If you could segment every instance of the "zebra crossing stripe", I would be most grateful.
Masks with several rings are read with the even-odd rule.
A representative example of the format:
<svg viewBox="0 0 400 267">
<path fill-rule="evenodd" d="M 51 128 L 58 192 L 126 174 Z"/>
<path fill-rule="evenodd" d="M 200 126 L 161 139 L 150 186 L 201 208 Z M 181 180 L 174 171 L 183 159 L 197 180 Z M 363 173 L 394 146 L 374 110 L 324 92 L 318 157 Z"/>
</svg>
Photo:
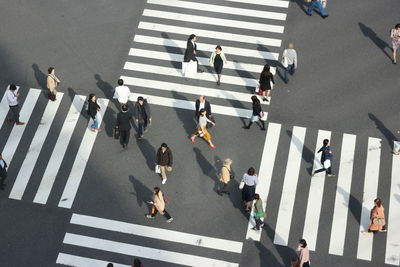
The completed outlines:
<svg viewBox="0 0 400 267">
<path fill-rule="evenodd" d="M 357 258 L 371 261 L 372 253 L 373 239 L 373 235 L 366 235 L 361 232 L 368 231 L 369 224 L 370 220 L 370 210 L 374 204 L 374 200 L 377 196 L 377 192 L 379 177 L 379 171 L 381 151 L 381 139 L 375 138 L 368 138 L 368 145 L 367 158 L 365 170 L 364 190 L 362 206 L 362 210 L 360 222 L 360 229 L 358 243 Z"/>
<path fill-rule="evenodd" d="M 130 267 L 133 265 L 127 265 L 119 264 L 112 262 L 108 261 L 104 261 L 91 258 L 84 257 L 63 253 L 59 253 L 57 258 L 56 263 L 68 266 L 91 267 L 98 266 L 106 266 L 110 263 L 113 263 L 113 267 Z"/>
<path fill-rule="evenodd" d="M 53 102 L 48 100 L 45 110 L 38 127 L 33 138 L 28 151 L 21 167 L 16 178 L 9 196 L 9 198 L 21 200 L 31 176 L 46 138 L 58 109 L 64 94 L 59 92 L 56 96 L 57 100 Z M 10 137 L 14 138 L 13 136 Z"/>
<path fill-rule="evenodd" d="M 138 26 L 139 29 L 143 29 L 162 32 L 172 33 L 177 34 L 175 33 L 183 34 L 188 36 L 194 32 L 199 36 L 204 37 L 211 38 L 219 40 L 226 40 L 259 45 L 265 45 L 277 47 L 281 47 L 281 40 L 272 38 L 260 37 L 247 35 L 237 34 L 222 32 L 205 30 L 193 28 L 177 26 L 162 24 L 146 22 L 141 21 Z"/>
<path fill-rule="evenodd" d="M 300 168 L 302 158 L 302 154 L 304 143 L 306 128 L 294 126 L 289 150 L 289 154 L 285 174 L 283 188 L 280 203 L 275 232 L 274 240 L 274 244 L 282 245 L 287 246 L 292 218 L 293 211 Z"/>
<path fill-rule="evenodd" d="M 93 132 L 88 128 L 87 128 L 84 135 L 77 153 L 74 163 L 63 192 L 62 196 L 58 205 L 60 207 L 67 208 L 71 208 L 85 170 L 92 149 L 97 136 L 97 131 Z M 108 105 L 109 100 L 100 98 L 97 101 L 100 107 L 101 107 L 100 112 L 97 113 L 97 117 L 99 128 L 103 118 Z"/>
<path fill-rule="evenodd" d="M 46 204 L 62 162 L 64 158 L 67 149 L 73 133 L 78 120 L 81 114 L 81 111 L 85 101 L 86 96 L 79 95 L 75 95 L 61 130 L 49 161 L 48 160 L 47 166 L 38 189 L 35 196 L 33 202 L 42 204 Z"/>
<path fill-rule="evenodd" d="M 266 1 L 252 0 L 224 0 L 226 1 L 242 3 L 247 4 L 252 4 L 269 6 L 276 7 L 288 8 L 289 4 L 289 1 L 279 0 L 270 0 Z"/>
</svg>

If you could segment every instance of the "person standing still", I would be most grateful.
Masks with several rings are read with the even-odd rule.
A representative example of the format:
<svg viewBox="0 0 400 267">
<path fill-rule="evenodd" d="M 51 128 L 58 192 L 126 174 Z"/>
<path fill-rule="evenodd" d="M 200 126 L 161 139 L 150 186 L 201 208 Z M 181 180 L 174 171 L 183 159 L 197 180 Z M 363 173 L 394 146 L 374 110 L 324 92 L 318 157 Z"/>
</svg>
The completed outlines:
<svg viewBox="0 0 400 267">
<path fill-rule="evenodd" d="M 149 214 L 146 214 L 146 218 L 150 219 L 154 219 L 157 213 L 158 212 L 164 216 L 167 219 L 166 222 L 169 223 L 173 221 L 173 219 L 170 215 L 166 210 L 165 207 L 165 203 L 164 196 L 159 187 L 154 187 L 153 192 L 153 196 L 152 201 L 147 202 L 152 205 L 151 210 Z"/>
<path fill-rule="evenodd" d="M 199 112 L 199 116 L 198 123 L 195 133 L 188 139 L 193 143 L 198 142 L 194 139 L 198 136 L 201 137 L 208 142 L 208 144 L 211 148 L 215 149 L 216 147 L 212 142 L 211 138 L 211 134 L 208 132 L 207 127 L 207 123 L 211 123 L 214 127 L 216 125 L 214 122 L 207 118 L 205 109 L 201 109 Z"/>
<path fill-rule="evenodd" d="M 302 267 L 310 267 L 310 262 L 309 249 L 308 249 L 306 240 L 300 238 L 297 251 L 300 263 L 299 266 Z"/>
<path fill-rule="evenodd" d="M 231 167 L 232 161 L 230 158 L 226 158 L 228 159 L 225 159 L 219 175 L 219 180 L 221 181 L 221 185 L 220 187 L 217 191 L 217 192 L 221 197 L 225 192 L 225 194 L 230 195 L 230 193 L 228 189 L 228 184 L 230 181 L 230 180 L 234 178 L 232 172 Z"/>
<path fill-rule="evenodd" d="M 393 55 L 392 62 L 393 64 L 397 64 L 397 58 L 396 53 L 398 48 L 399 50 L 400 46 L 400 24 L 396 24 L 394 29 L 391 30 L 391 32 L 390 36 L 392 40 L 392 57 Z"/>
<path fill-rule="evenodd" d="M 248 212 L 252 211 L 251 210 L 251 205 L 254 199 L 256 187 L 257 186 L 259 182 L 258 177 L 253 167 L 250 167 L 247 172 L 243 175 L 242 182 L 244 182 L 244 186 L 242 190 L 242 199 L 244 203 L 245 210 Z"/>
<path fill-rule="evenodd" d="M 4 160 L 1 153 L 0 154 L 0 190 L 4 190 L 6 184 L 3 182 L 6 180 L 7 176 L 7 164 Z"/>
<path fill-rule="evenodd" d="M 283 54 L 282 55 L 282 64 L 285 70 L 284 81 L 286 83 L 288 83 L 288 74 L 293 75 L 294 75 L 295 71 L 295 70 L 297 67 L 297 54 L 295 49 L 293 43 L 289 43 L 288 48 L 284 50 Z"/>
<path fill-rule="evenodd" d="M 100 107 L 97 102 L 97 98 L 95 94 L 91 94 L 89 95 L 88 106 L 88 114 L 90 117 L 93 123 L 91 125 L 89 125 L 91 132 L 100 131 L 97 117 L 96 117 L 98 112 L 100 111 Z M 90 122 L 88 123 L 90 124 Z"/>
<path fill-rule="evenodd" d="M 204 72 L 204 71 L 200 69 L 198 61 L 196 57 L 197 51 L 197 47 L 196 40 L 197 42 L 197 37 L 195 34 L 191 34 L 188 39 L 187 41 L 187 45 L 186 50 L 184 56 L 184 62 L 186 62 L 195 61 L 197 64 L 197 72 L 201 72 L 200 73 Z"/>
<path fill-rule="evenodd" d="M 160 148 L 158 150 L 156 156 L 156 164 L 160 166 L 160 170 L 162 179 L 162 184 L 165 184 L 167 180 L 166 171 L 171 172 L 172 170 L 173 159 L 172 152 L 166 143 L 162 143 Z"/>
<path fill-rule="evenodd" d="M 6 93 L 6 98 L 10 109 L 13 114 L 14 121 L 10 118 L 7 119 L 7 123 L 11 126 L 15 123 L 17 125 L 22 125 L 26 124 L 24 122 L 20 122 L 19 118 L 20 114 L 20 111 L 18 98 L 20 97 L 20 93 L 18 93 L 19 88 L 14 84 L 10 84 L 8 89 Z"/>
<path fill-rule="evenodd" d="M 264 115 L 261 106 L 261 104 L 258 98 L 256 98 L 258 97 L 253 95 L 251 98 L 252 102 L 253 102 L 252 107 L 252 115 L 250 119 L 249 124 L 246 126 L 242 128 L 246 129 L 250 129 L 250 128 L 253 123 L 254 122 L 258 122 L 258 120 L 261 124 L 261 130 L 265 131 L 265 122 L 260 118 Z"/>
<path fill-rule="evenodd" d="M 261 229 L 259 228 L 264 226 L 264 221 L 263 223 L 262 218 L 264 218 L 264 212 L 262 204 L 262 201 L 259 195 L 260 194 L 255 194 L 254 197 L 255 202 L 254 203 L 253 215 L 255 220 L 256 224 L 252 229 L 253 230 L 259 230 Z"/>
<path fill-rule="evenodd" d="M 324 139 L 323 142 L 323 146 L 318 150 L 318 154 L 322 152 L 320 161 L 323 166 L 322 168 L 314 171 L 313 175 L 320 172 L 325 171 L 328 176 L 334 176 L 334 174 L 332 172 L 332 164 L 333 154 L 330 148 L 330 146 L 329 139 Z"/>
<path fill-rule="evenodd" d="M 57 87 L 60 83 L 60 81 L 55 75 L 55 68 L 53 67 L 49 67 L 48 69 L 47 86 L 49 93 L 48 98 L 52 101 L 56 101 Z"/>
<path fill-rule="evenodd" d="M 270 94 L 271 90 L 271 81 L 274 85 L 275 83 L 274 78 L 271 72 L 270 71 L 270 66 L 267 64 L 265 64 L 263 70 L 260 75 L 259 84 L 259 90 L 263 91 L 262 92 L 263 97 L 263 101 L 269 102 L 269 100 L 268 98 Z"/>
<path fill-rule="evenodd" d="M 374 200 L 374 207 L 371 211 L 369 227 L 368 228 L 368 232 L 362 232 L 365 234 L 370 234 L 378 232 L 387 232 L 385 219 L 384 210 L 381 199 L 378 198 Z"/>
<path fill-rule="evenodd" d="M 209 61 L 210 65 L 212 65 L 213 66 L 215 71 L 217 74 L 217 84 L 219 87 L 220 83 L 221 75 L 224 63 L 227 64 L 227 61 L 225 56 L 220 45 L 217 45 L 214 52 L 211 55 Z"/>
<path fill-rule="evenodd" d="M 136 103 L 134 108 L 134 112 L 135 120 L 138 125 L 138 138 L 142 138 L 143 136 L 143 132 L 147 132 L 147 129 L 148 125 L 151 125 L 151 119 L 152 121 L 150 107 L 146 100 L 143 97 L 139 96 Z"/>
<path fill-rule="evenodd" d="M 130 114 L 128 105 L 124 104 L 121 108 L 121 111 L 118 113 L 115 127 L 120 130 L 120 144 L 121 144 L 123 148 L 127 148 L 129 141 L 130 137 L 131 123 L 133 123 L 133 117 L 131 113 Z"/>
<path fill-rule="evenodd" d="M 127 104 L 129 100 L 129 97 L 131 93 L 129 88 L 128 87 L 124 85 L 124 81 L 121 79 L 120 78 L 117 82 L 118 86 L 115 89 L 114 99 L 115 98 L 117 98 L 118 102 L 122 105 Z"/>
<path fill-rule="evenodd" d="M 324 19 L 329 16 L 328 13 L 327 13 L 319 0 L 308 0 L 306 1 L 310 3 L 309 4 L 308 8 L 306 12 L 308 16 L 311 16 L 314 9 L 316 6 L 318 9 L 320 14 Z"/>
</svg>

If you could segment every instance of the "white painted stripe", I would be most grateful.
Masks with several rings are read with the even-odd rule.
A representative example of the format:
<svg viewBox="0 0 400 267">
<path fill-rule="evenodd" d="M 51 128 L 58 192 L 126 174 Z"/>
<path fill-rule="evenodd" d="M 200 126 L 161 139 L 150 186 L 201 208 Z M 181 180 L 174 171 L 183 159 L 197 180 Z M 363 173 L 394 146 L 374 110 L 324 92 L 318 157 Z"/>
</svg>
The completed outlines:
<svg viewBox="0 0 400 267">
<path fill-rule="evenodd" d="M 87 127 L 79 148 L 73 165 L 61 198 L 58 206 L 65 208 L 71 208 L 85 170 L 92 149 L 97 136 L 97 131 L 93 132 Z M 100 127 L 103 117 L 108 105 L 109 100 L 100 98 L 97 102 L 101 108 L 97 114 L 97 118 L 99 127 Z"/>
<path fill-rule="evenodd" d="M 307 240 L 308 245 L 309 249 L 314 251 L 316 246 L 320 215 L 323 196 L 324 188 L 325 175 L 325 171 L 316 174 L 310 178 L 311 180 L 309 193 L 306 213 L 303 234 L 303 238 Z M 323 167 L 320 161 L 321 154 L 317 152 L 321 148 L 324 139 L 330 139 L 331 133 L 330 131 L 319 130 L 316 144 L 313 167 L 313 171 L 320 169 Z"/>
<path fill-rule="evenodd" d="M 259 184 L 256 188 L 256 191 L 260 196 L 263 202 L 263 208 L 266 213 L 266 208 L 272 177 L 279 140 L 281 128 L 281 124 L 269 123 L 268 128 L 267 135 L 265 140 L 263 152 L 260 164 L 259 177 L 260 177 Z M 251 239 L 255 241 L 260 241 L 261 237 L 261 231 L 255 231 L 251 229 L 255 224 L 253 213 L 249 221 L 246 239 Z"/>
<path fill-rule="evenodd" d="M 201 247 L 203 247 L 237 253 L 241 253 L 242 249 L 243 243 L 234 241 L 198 235 L 163 229 L 118 221 L 100 218 L 91 216 L 77 214 L 73 213 L 70 223 L 73 224 L 101 229 L 105 230 L 118 232 L 151 238 L 163 240 Z"/>
<path fill-rule="evenodd" d="M 338 255 L 342 256 L 344 249 L 346 231 L 348 215 L 350 193 L 352 180 L 354 156 L 356 141 L 356 135 L 344 134 L 343 137 L 341 151 L 340 164 L 337 183 L 334 210 L 332 222 L 329 250 L 330 254 Z"/>
<path fill-rule="evenodd" d="M 8 167 L 9 169 L 12 162 L 13 157 L 28 123 L 36 103 L 41 92 L 41 90 L 37 89 L 33 89 L 31 88 L 28 93 L 28 94 L 20 111 L 20 121 L 27 124 L 20 126 L 14 125 L 6 144 L 2 152 L 2 156 L 8 163 Z"/>
<path fill-rule="evenodd" d="M 190 101 L 171 98 L 162 97 L 151 95 L 143 94 L 131 93 L 130 98 L 129 96 L 130 101 L 136 101 L 137 97 L 141 96 L 147 99 L 148 103 L 151 104 L 164 106 L 183 109 L 186 109 L 194 111 L 195 109 L 195 105 L 194 101 Z M 230 116 L 239 117 L 250 118 L 252 113 L 252 109 L 245 109 L 229 107 L 218 105 L 212 104 L 212 110 L 213 114 L 218 114 Z"/>
<path fill-rule="evenodd" d="M 182 75 L 181 69 L 177 69 L 172 67 L 165 67 L 154 65 L 138 63 L 130 62 L 126 62 L 123 69 L 141 72 L 151 73 L 161 75 L 165 75 L 184 78 L 183 73 Z M 258 85 L 258 81 L 254 79 L 246 78 L 235 76 L 222 75 L 221 79 L 221 83 L 230 84 L 241 86 L 249 86 L 254 88 Z M 214 74 L 205 72 L 203 73 L 199 73 L 195 74 L 194 78 L 202 80 L 216 82 L 218 77 Z"/>
<path fill-rule="evenodd" d="M 373 235 L 366 235 L 361 232 L 368 231 L 369 224 L 370 220 L 370 211 L 374 204 L 374 200 L 377 196 L 377 192 L 379 177 L 380 158 L 381 152 L 381 139 L 373 138 L 369 138 L 368 143 L 367 159 L 365 172 L 364 189 L 361 218 L 360 221 L 360 229 L 358 243 L 357 258 L 370 261 L 372 256 Z"/>
<path fill-rule="evenodd" d="M 205 30 L 193 28 L 177 26 L 145 22 L 141 21 L 138 26 L 139 29 L 143 29 L 162 32 L 175 33 L 189 35 L 196 31 L 196 35 L 203 37 L 216 39 L 219 40 L 226 40 L 240 42 L 248 43 L 252 44 L 279 47 L 281 46 L 281 40 L 279 39 L 260 37 L 247 35 L 222 32 Z"/>
<path fill-rule="evenodd" d="M 293 129 L 287 164 L 285 173 L 284 182 L 280 203 L 278 216 L 276 226 L 274 240 L 274 244 L 282 245 L 287 246 L 288 244 L 289 233 L 291 224 L 297 185 L 302 157 L 302 154 L 306 129 L 306 128 L 294 126 Z"/>
<path fill-rule="evenodd" d="M 58 137 L 57 142 L 54 147 L 52 154 L 48 163 L 37 192 L 34 201 L 35 203 L 46 204 L 48 198 L 52 189 L 55 180 L 64 157 L 73 133 L 76 125 L 81 113 L 82 108 L 84 104 L 86 97 L 81 95 L 75 95 L 60 133 Z"/>
<path fill-rule="evenodd" d="M 163 250 L 140 246 L 120 242 L 73 234 L 67 232 L 63 242 L 66 244 L 89 248 L 123 254 L 125 255 L 136 256 L 143 258 L 154 259 L 161 261 L 177 264 L 180 264 L 190 266 L 197 266 L 201 267 L 208 266 L 238 267 L 240 264 L 192 255 Z"/>
<path fill-rule="evenodd" d="M 167 0 L 169 1 L 161 0 L 148 0 L 147 3 L 168 6 L 205 11 L 210 11 L 218 13 L 222 13 L 232 15 L 238 15 L 243 16 L 256 17 L 266 19 L 286 20 L 286 14 L 284 13 L 263 11 L 252 9 L 237 8 L 228 6 L 216 5 L 206 4 L 186 1 L 174 0 Z"/>
<path fill-rule="evenodd" d="M 230 27 L 244 29 L 261 31 L 279 33 L 284 33 L 284 26 L 275 25 L 250 22 L 234 20 L 218 18 L 202 16 L 192 15 L 180 13 L 171 12 L 155 10 L 145 9 L 143 12 L 143 16 L 153 17 L 165 19 L 175 20 L 187 22 L 200 23 L 204 24 Z"/>
<path fill-rule="evenodd" d="M 385 258 L 385 263 L 400 266 L 400 232 L 397 230 L 400 229 L 400 155 L 393 155 L 392 163 L 391 186 L 389 207 L 387 226 L 388 224 L 390 228 L 387 233 L 386 251 Z M 400 146 L 400 142 L 394 141 L 394 146 Z"/>
<path fill-rule="evenodd" d="M 288 8 L 289 4 L 289 1 L 279 0 L 269 0 L 265 1 L 255 0 L 226 0 L 226 1 L 243 3 L 248 4 L 252 4 L 270 6 L 277 7 Z"/>
<path fill-rule="evenodd" d="M 64 94 L 59 92 L 56 96 L 57 100 L 53 102 L 54 101 L 48 101 L 44 112 L 39 125 L 36 131 L 22 165 L 20 169 L 16 178 L 9 196 L 9 198 L 21 200 L 25 191 L 27 185 L 29 181 L 37 161 L 42 148 L 47 136 L 62 99 Z"/>
<path fill-rule="evenodd" d="M 2 127 L 2 126 L 5 122 L 6 117 L 9 111 L 9 106 L 7 101 L 6 94 L 7 90 L 9 90 L 9 84 L 6 88 L 5 92 L 0 103 L 0 131 Z M 19 86 L 15 86 L 17 87 L 17 89 L 18 91 L 20 87 Z"/>
<path fill-rule="evenodd" d="M 240 48 L 236 47 L 231 47 L 223 45 L 223 51 L 227 54 L 240 56 L 247 57 L 252 57 L 267 60 L 278 60 L 279 56 L 279 53 L 273 53 L 265 51 L 261 51 L 257 50 Z M 135 35 L 134 42 L 144 43 L 149 44 L 155 45 L 175 47 L 183 49 L 186 49 L 186 41 L 174 39 L 155 37 L 140 35 Z M 214 51 L 216 46 L 215 44 L 197 43 L 198 50 L 207 51 Z"/>
<path fill-rule="evenodd" d="M 133 265 L 127 265 L 119 264 L 112 262 L 108 261 L 104 261 L 95 259 L 78 256 L 63 253 L 59 253 L 57 258 L 56 263 L 68 266 L 85 267 L 94 267 L 107 266 L 108 263 L 113 263 L 113 267 L 130 267 Z"/>
</svg>

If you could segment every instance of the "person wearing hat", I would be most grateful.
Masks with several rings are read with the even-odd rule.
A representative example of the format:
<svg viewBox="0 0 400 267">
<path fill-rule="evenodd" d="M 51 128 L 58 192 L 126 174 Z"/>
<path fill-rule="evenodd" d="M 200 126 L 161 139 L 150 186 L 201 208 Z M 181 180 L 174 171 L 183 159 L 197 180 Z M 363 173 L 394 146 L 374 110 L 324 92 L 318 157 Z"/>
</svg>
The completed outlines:
<svg viewBox="0 0 400 267">
<path fill-rule="evenodd" d="M 4 182 L 7 177 L 7 165 L 3 158 L 1 152 L 0 154 L 0 189 L 3 190 L 4 190 L 5 184 Z"/>
<path fill-rule="evenodd" d="M 6 93 L 6 98 L 11 111 L 12 111 L 14 119 L 14 121 L 9 118 L 8 117 L 7 121 L 10 126 L 15 122 L 16 125 L 22 125 L 26 124 L 24 122 L 20 122 L 19 117 L 19 113 L 20 111 L 18 99 L 20 95 L 20 93 L 18 93 L 19 88 L 14 84 L 10 84 L 9 87 L 9 88 Z"/>
</svg>

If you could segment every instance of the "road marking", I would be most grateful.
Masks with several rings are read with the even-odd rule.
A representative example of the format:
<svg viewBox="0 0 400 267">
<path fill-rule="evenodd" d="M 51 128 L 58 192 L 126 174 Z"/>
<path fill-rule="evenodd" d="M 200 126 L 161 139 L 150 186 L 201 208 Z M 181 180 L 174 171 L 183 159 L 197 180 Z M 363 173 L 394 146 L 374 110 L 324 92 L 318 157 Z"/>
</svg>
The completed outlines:
<svg viewBox="0 0 400 267">
<path fill-rule="evenodd" d="M 247 35 L 237 34 L 222 32 L 205 30 L 193 28 L 169 25 L 154 23 L 145 22 L 141 21 L 138 26 L 139 29 L 143 29 L 162 32 L 183 34 L 188 36 L 194 32 L 196 32 L 196 35 L 203 37 L 211 38 L 219 40 L 226 40 L 259 45 L 264 45 L 276 47 L 281 47 L 281 40 L 279 39 L 260 37 Z"/>
<path fill-rule="evenodd" d="M 8 85 L 5 90 L 5 92 L 0 103 L 0 131 L 2 127 L 2 126 L 5 122 L 6 117 L 9 111 L 9 107 L 6 95 L 8 90 L 9 90 L 9 85 Z M 17 89 L 18 91 L 20 87 L 19 86 L 15 86 L 17 87 Z"/>
<path fill-rule="evenodd" d="M 33 202 L 42 204 L 46 204 L 51 191 L 55 180 L 64 157 L 73 133 L 76 125 L 81 113 L 82 108 L 84 104 L 86 97 L 81 95 L 75 95 L 64 123 L 53 150 L 52 154 L 48 163 L 37 192 Z"/>
<path fill-rule="evenodd" d="M 227 46 L 223 45 L 222 47 L 224 52 L 227 54 L 240 56 L 247 57 L 252 57 L 265 60 L 273 60 L 277 61 L 279 57 L 279 53 L 275 53 L 264 51 L 234 47 Z M 164 47 L 166 46 L 175 47 L 183 49 L 186 49 L 187 41 L 178 40 L 174 39 L 166 38 L 155 37 L 140 35 L 135 35 L 134 42 L 144 43 L 154 45 L 159 45 Z M 214 51 L 216 46 L 215 44 L 197 43 L 198 50 L 205 51 Z M 167 34 L 164 35 L 168 36 Z"/>
<path fill-rule="evenodd" d="M 329 250 L 330 254 L 338 255 L 342 256 L 344 249 L 346 231 L 348 216 L 349 202 L 351 187 L 356 140 L 356 135 L 344 134 L 343 136 L 341 152 L 339 172 L 338 173 L 338 179 L 336 189 L 336 193 L 333 217 L 332 222 Z"/>
<path fill-rule="evenodd" d="M 85 215 L 76 214 L 74 213 L 71 218 L 70 224 L 73 224 L 101 229 L 105 230 L 118 232 L 162 240 L 196 246 L 237 253 L 241 253 L 243 244 L 242 242 L 232 241 L 223 239 L 197 235 L 175 231 L 152 227 L 129 223 Z"/>
<path fill-rule="evenodd" d="M 369 137 L 368 142 L 368 147 L 366 167 L 365 171 L 364 190 L 362 206 L 362 210 L 360 222 L 360 229 L 358 243 L 357 258 L 371 261 L 373 241 L 373 235 L 366 235 L 361 232 L 368 231 L 369 224 L 370 220 L 370 211 L 374 204 L 374 200 L 377 196 L 377 192 L 379 177 L 379 172 L 381 149 L 381 139 Z"/>
<path fill-rule="evenodd" d="M 294 204 L 301 162 L 302 158 L 302 154 L 304 143 L 306 128 L 294 126 L 293 129 L 285 175 L 281 199 L 280 202 L 279 211 L 276 226 L 274 240 L 274 244 L 282 245 L 287 246 L 292 218 Z"/>
<path fill-rule="evenodd" d="M 21 126 L 14 125 L 6 144 L 2 151 L 2 155 L 4 159 L 8 162 L 8 168 L 10 168 L 11 163 L 16 150 L 18 146 L 22 136 L 26 128 L 36 103 L 41 92 L 41 90 L 37 89 L 32 89 L 32 87 L 29 91 L 27 96 L 20 111 L 20 121 L 26 123 L 25 125 Z"/>
<path fill-rule="evenodd" d="M 175 20 L 187 22 L 206 24 L 237 28 L 251 30 L 263 31 L 267 32 L 282 33 L 284 32 L 284 26 L 280 26 L 276 25 L 250 22 L 234 20 L 218 18 L 202 16 L 192 15 L 173 12 L 161 11 L 157 10 L 145 9 L 143 12 L 143 16 L 153 17 L 165 19 Z"/>
<path fill-rule="evenodd" d="M 316 244 L 322 203 L 324 188 L 325 175 L 325 171 L 317 174 L 311 177 L 310 187 L 306 212 L 303 234 L 303 237 L 307 240 L 309 249 L 315 251 Z M 322 145 L 324 139 L 330 139 L 331 133 L 330 131 L 319 130 L 317 139 L 315 152 L 313 166 L 313 171 L 320 169 L 323 167 L 320 161 L 321 154 L 318 153 L 318 151 Z"/>
<path fill-rule="evenodd" d="M 254 9 L 248 9 L 231 7 L 227 6 L 206 4 L 186 1 L 174 0 L 167 0 L 169 1 L 161 0 L 148 0 L 147 3 L 150 4 L 169 6 L 181 8 L 191 9 L 205 11 L 210 11 L 214 12 L 227 14 L 232 15 L 236 15 L 254 17 L 265 19 L 286 20 L 286 14 L 284 13 L 273 12 L 256 10 Z"/>
<path fill-rule="evenodd" d="M 388 218 L 387 225 L 389 225 L 390 229 L 387 233 L 385 261 L 386 264 L 396 265 L 399 266 L 400 264 L 400 232 L 397 230 L 400 229 L 400 155 L 393 155 L 392 164 L 391 184 L 390 199 L 389 205 L 390 209 L 388 213 Z M 394 146 L 400 146 L 400 141 L 394 141 Z"/>
<path fill-rule="evenodd" d="M 126 62 L 123 69 L 141 72 L 151 73 L 176 77 L 185 78 L 182 74 L 181 69 L 179 69 L 154 65 L 138 63 L 130 62 Z M 254 87 L 254 88 L 258 85 L 258 81 L 254 79 L 233 76 L 223 75 L 221 78 L 221 82 L 227 84 L 231 84 L 241 86 L 245 86 Z M 216 75 L 211 73 L 198 73 L 193 78 L 202 80 L 216 82 L 217 80 Z"/>
<path fill-rule="evenodd" d="M 153 259 L 155 258 L 160 261 L 191 266 L 200 266 L 198 267 L 210 266 L 239 267 L 240 264 L 192 255 L 163 250 L 140 246 L 125 243 L 102 239 L 69 233 L 66 233 L 63 243 L 76 246 L 112 252 L 132 256 L 137 256 L 143 258 Z"/>
<path fill-rule="evenodd" d="M 105 261 L 89 258 L 72 255 L 63 253 L 59 253 L 57 258 L 56 263 L 68 266 L 91 267 L 100 266 L 107 266 L 107 264 L 111 262 L 109 261 Z M 127 265 L 119 264 L 112 262 L 113 263 L 113 267 L 130 267 L 133 265 Z"/>
<path fill-rule="evenodd" d="M 63 192 L 62 196 L 58 205 L 60 207 L 67 208 L 71 208 L 82 178 L 92 149 L 97 136 L 97 132 L 92 132 L 88 127 L 85 132 L 84 136 L 82 140 L 69 176 Z M 107 108 L 109 99 L 98 99 L 98 103 L 101 109 L 97 116 L 99 127 L 101 126 L 102 119 Z"/>
<path fill-rule="evenodd" d="M 273 123 L 269 123 L 262 156 L 260 165 L 259 176 L 259 184 L 256 188 L 256 192 L 260 195 L 260 197 L 263 201 L 263 206 L 265 213 L 271 183 L 273 170 L 278 146 L 281 128 L 281 124 Z M 255 227 L 255 221 L 252 212 L 252 216 L 250 216 L 247 233 L 246 235 L 246 239 L 251 239 L 255 241 L 260 241 L 261 237 L 261 231 L 255 231 L 250 228 Z"/>
<path fill-rule="evenodd" d="M 261 0 L 224 0 L 226 1 L 242 3 L 248 4 L 252 4 L 270 6 L 277 7 L 288 8 L 289 4 L 289 1 L 277 0 L 259 1 Z"/>
<path fill-rule="evenodd" d="M 20 200 L 22 199 L 24 193 L 38 159 L 40 153 L 49 131 L 62 99 L 64 94 L 59 92 L 57 95 L 57 100 L 53 102 L 54 101 L 48 101 L 43 115 L 41 119 L 40 123 L 36 131 L 22 165 L 19 170 L 18 174 L 16 178 L 9 196 L 9 198 Z M 11 135 L 12 139 L 14 137 Z"/>
</svg>

